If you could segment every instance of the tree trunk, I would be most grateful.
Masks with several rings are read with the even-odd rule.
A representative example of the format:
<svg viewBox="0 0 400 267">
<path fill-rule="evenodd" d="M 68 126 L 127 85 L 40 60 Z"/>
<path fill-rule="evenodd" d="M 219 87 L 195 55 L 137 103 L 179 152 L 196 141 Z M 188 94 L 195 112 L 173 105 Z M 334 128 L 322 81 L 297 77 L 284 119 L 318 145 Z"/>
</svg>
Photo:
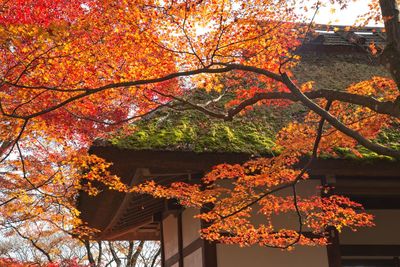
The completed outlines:
<svg viewBox="0 0 400 267">
<path fill-rule="evenodd" d="M 95 267 L 96 265 L 93 255 L 91 251 L 90 242 L 88 240 L 84 240 L 83 242 L 87 251 L 88 260 L 90 264 L 90 266 L 91 266 Z"/>
<path fill-rule="evenodd" d="M 161 246 L 157 251 L 152 260 L 151 265 L 150 267 L 155 267 L 156 265 L 158 256 L 161 254 Z"/>
<path fill-rule="evenodd" d="M 102 256 L 102 242 L 100 241 L 96 242 L 98 243 L 98 255 L 97 266 L 101 266 Z"/>
<path fill-rule="evenodd" d="M 387 44 L 381 56 L 381 60 L 384 65 L 390 70 L 391 74 L 397 85 L 400 91 L 400 15 L 399 11 L 398 0 L 379 0 L 381 10 L 385 25 L 385 28 L 387 36 L 386 40 Z"/>
<path fill-rule="evenodd" d="M 133 243 L 131 240 L 130 245 L 130 252 L 128 258 L 127 267 L 135 267 L 137 263 L 138 258 L 143 248 L 145 241 L 140 241 L 134 253 L 132 253 L 133 251 Z"/>
<path fill-rule="evenodd" d="M 113 258 L 116 263 L 116 267 L 120 267 L 121 265 L 121 261 L 116 252 L 113 246 L 111 241 L 108 242 L 111 253 Z"/>
</svg>

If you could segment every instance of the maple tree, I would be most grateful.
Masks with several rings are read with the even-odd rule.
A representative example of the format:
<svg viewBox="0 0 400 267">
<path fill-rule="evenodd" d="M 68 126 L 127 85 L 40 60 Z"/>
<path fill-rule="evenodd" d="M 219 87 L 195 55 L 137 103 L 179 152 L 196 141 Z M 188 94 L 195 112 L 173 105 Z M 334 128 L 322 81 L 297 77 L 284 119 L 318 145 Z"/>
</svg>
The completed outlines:
<svg viewBox="0 0 400 267">
<path fill-rule="evenodd" d="M 296 185 L 307 178 L 306 167 L 300 170 L 293 168 L 301 156 L 311 154 L 310 162 L 322 152 L 334 153 L 333 148 L 339 146 L 348 148 L 357 154 L 356 145 L 360 145 L 380 155 L 400 159 L 400 151 L 371 141 L 383 128 L 398 125 L 400 116 L 399 91 L 400 26 L 398 9 L 395 0 L 370 1 L 370 11 L 363 19 L 380 19 L 381 10 L 387 33 L 387 45 L 382 53 L 383 63 L 389 67 L 393 79 L 376 77 L 339 91 L 324 89 L 315 90 L 309 83 L 301 85 L 295 81 L 291 70 L 301 59 L 295 52 L 312 28 L 298 8 L 318 10 L 321 1 L 272 1 L 268 0 L 238 1 L 214 0 L 180 1 L 134 0 L 14 1 L 0 0 L 0 90 L 1 190 L 0 199 L 1 225 L 11 234 L 22 229 L 31 239 L 49 236 L 60 230 L 76 236 L 93 231 L 83 225 L 75 206 L 76 195 L 79 190 L 85 190 L 91 194 L 99 193 L 92 181 L 100 181 L 112 189 L 128 192 L 148 193 L 160 197 L 175 197 L 184 205 L 198 207 L 213 203 L 213 209 L 199 216 L 212 224 L 201 233 L 207 239 L 246 245 L 257 243 L 262 245 L 289 248 L 296 243 L 313 245 L 327 243 L 326 237 L 313 239 L 303 236 L 301 226 L 306 223 L 317 235 L 323 233 L 326 226 L 345 227 L 372 226 L 372 216 L 354 211 L 361 207 L 347 198 L 338 196 L 311 198 L 302 198 L 296 195 Z M 160 109 L 175 108 L 177 104 L 223 120 L 231 120 L 256 104 L 289 106 L 293 102 L 299 102 L 311 111 L 304 121 L 294 121 L 281 130 L 277 137 L 278 156 L 268 159 L 261 158 L 241 165 L 219 165 L 204 178 L 205 190 L 199 185 L 175 184 L 168 188 L 151 183 L 129 188 L 107 170 L 110 164 L 95 156 L 87 154 L 87 148 L 95 138 L 107 138 L 109 134 L 138 119 Z M 218 92 L 230 86 L 235 98 L 227 103 L 223 111 L 210 109 L 210 103 L 191 102 L 190 94 L 195 88 Z M 272 213 L 295 211 L 300 218 L 300 230 L 275 230 L 269 222 Z M 256 229 L 248 220 L 255 202 L 266 217 L 266 224 Z M 292 197 L 271 196 L 275 191 L 286 188 L 292 190 Z M 218 184 L 218 180 L 232 179 L 235 191 Z M 350 0 L 332 1 L 345 9 Z M 336 211 L 329 217 L 327 211 Z M 221 235 L 222 231 L 231 235 Z"/>
</svg>

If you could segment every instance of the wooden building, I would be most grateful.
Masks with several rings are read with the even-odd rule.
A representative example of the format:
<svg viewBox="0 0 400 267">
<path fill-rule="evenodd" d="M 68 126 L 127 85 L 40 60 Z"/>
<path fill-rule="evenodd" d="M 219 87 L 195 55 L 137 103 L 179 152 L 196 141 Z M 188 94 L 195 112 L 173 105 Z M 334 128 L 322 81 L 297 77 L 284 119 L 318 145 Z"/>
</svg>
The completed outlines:
<svg viewBox="0 0 400 267">
<path fill-rule="evenodd" d="M 328 184 L 334 186 L 334 193 L 344 195 L 364 205 L 368 212 L 375 215 L 375 227 L 352 232 L 346 230 L 339 234 L 333 229 L 329 230 L 331 243 L 328 247 L 299 247 L 290 252 L 256 246 L 247 248 L 204 241 L 198 236 L 203 222 L 192 217 L 202 210 L 182 209 L 174 200 L 156 199 L 148 195 L 124 194 L 104 189 L 98 196 L 91 197 L 84 193 L 80 194 L 78 204 L 82 219 L 92 227 L 100 230 L 96 238 L 102 240 L 161 240 L 163 267 L 240 267 L 244 266 L 261 267 L 284 267 L 288 266 L 307 267 L 368 267 L 400 267 L 400 162 L 384 159 L 356 160 L 345 158 L 326 159 L 315 161 L 310 168 L 310 179 L 299 188 L 300 194 L 321 194 L 315 189 L 317 185 Z M 260 141 L 246 139 L 245 142 L 213 140 L 207 143 L 198 135 L 197 141 L 185 139 L 183 132 L 171 143 L 153 143 L 150 138 L 157 140 L 171 133 L 162 128 L 164 133 L 159 136 L 136 137 L 120 142 L 97 143 L 92 146 L 91 152 L 113 163 L 111 170 L 122 178 L 123 183 L 133 185 L 151 179 L 167 184 L 173 181 L 198 182 L 202 175 L 215 165 L 221 163 L 243 163 L 256 154 L 268 155 L 268 139 Z M 372 39 L 377 44 L 384 41 L 384 35 L 379 30 L 365 29 L 364 32 L 350 33 L 346 32 L 320 31 L 318 36 L 314 36 L 301 51 L 306 64 L 300 64 L 296 72 L 309 74 L 298 78 L 306 80 L 317 80 L 312 76 L 321 77 L 321 72 L 331 73 L 327 79 L 316 85 L 327 88 L 333 84 L 342 88 L 351 83 L 367 79 L 372 75 L 384 75 L 385 71 L 374 65 L 364 51 Z M 255 129 L 257 135 L 266 134 L 267 128 Z M 282 218 L 282 224 L 291 224 L 291 217 Z M 149 120 L 143 124 L 152 124 Z M 206 134 L 214 130 L 209 128 Z M 266 146 L 264 150 L 259 147 Z M 181 129 L 176 125 L 172 126 Z"/>
</svg>

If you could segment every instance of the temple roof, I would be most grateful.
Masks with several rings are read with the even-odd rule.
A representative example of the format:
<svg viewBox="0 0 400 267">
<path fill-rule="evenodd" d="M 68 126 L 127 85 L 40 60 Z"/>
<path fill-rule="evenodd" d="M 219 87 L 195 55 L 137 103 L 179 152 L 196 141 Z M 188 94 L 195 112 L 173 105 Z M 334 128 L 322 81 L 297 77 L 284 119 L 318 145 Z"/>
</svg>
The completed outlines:
<svg viewBox="0 0 400 267">
<path fill-rule="evenodd" d="M 211 118 L 197 111 L 178 112 L 173 110 L 158 112 L 136 123 L 132 135 L 121 135 L 117 133 L 106 142 L 102 141 L 96 144 L 110 145 L 125 149 L 142 150 L 213 152 L 240 152 L 258 155 L 273 153 L 275 134 L 294 117 L 298 118 L 305 115 L 307 111 L 302 105 L 295 104 L 288 108 L 281 109 L 269 107 L 265 109 L 257 108 L 243 116 L 237 116 L 233 121 L 229 122 Z M 314 89 L 344 90 L 352 84 L 370 79 L 375 76 L 390 77 L 389 73 L 381 66 L 364 50 L 358 45 L 342 35 L 352 33 L 365 39 L 366 47 L 371 41 L 378 45 L 383 44 L 385 34 L 381 28 L 366 28 L 349 30 L 342 26 L 334 26 L 318 25 L 316 32 L 309 36 L 304 49 L 300 50 L 301 62 L 293 69 L 294 77 L 299 83 L 314 81 Z M 377 141 L 393 147 L 400 147 L 394 132 L 389 130 L 379 137 Z M 206 92 L 200 90 L 196 96 L 205 102 L 213 97 Z M 332 49 L 339 46 L 346 46 L 354 48 L 353 50 Z M 368 150 L 360 149 L 367 156 L 374 156 Z M 227 100 L 221 99 L 222 104 Z"/>
<path fill-rule="evenodd" d="M 386 37 L 385 29 L 380 27 L 354 27 L 338 25 L 315 25 L 315 32 L 309 35 L 307 39 L 309 45 L 340 46 L 356 46 L 362 49 L 368 49 L 368 46 L 373 42 L 377 47 L 384 46 Z"/>
<path fill-rule="evenodd" d="M 300 105 L 293 104 L 290 109 L 269 108 L 265 109 L 258 108 L 229 122 L 210 118 L 203 114 L 191 111 L 180 113 L 174 110 L 160 111 L 136 123 L 133 127 L 133 133 L 126 135 L 116 133 L 106 141 L 102 140 L 94 143 L 89 151 L 113 163 L 111 171 L 121 177 L 124 183 L 131 185 L 150 179 L 166 184 L 175 181 L 190 181 L 197 180 L 214 165 L 222 163 L 242 163 L 254 156 L 263 155 L 272 156 L 276 132 L 294 116 L 303 116 L 308 111 Z M 334 31 L 321 29 L 310 38 L 305 48 L 300 51 L 303 60 L 294 70 L 295 78 L 300 82 L 315 80 L 317 89 L 342 90 L 353 83 L 372 78 L 377 75 L 389 76 L 387 72 L 374 61 L 364 50 L 372 40 L 377 46 L 383 42 L 384 34 L 381 30 L 367 28 L 365 34 L 358 30 L 352 35 L 340 28 Z M 158 216 L 163 212 L 173 209 L 170 202 L 162 199 L 155 199 L 147 195 L 125 194 L 109 190 L 105 186 L 99 185 L 102 190 L 96 197 L 92 197 L 83 192 L 78 197 L 78 208 L 81 212 L 81 217 L 90 226 L 101 230 L 95 238 L 105 240 L 156 240 L 160 238 L 159 220 Z M 364 177 L 380 177 L 389 181 L 394 177 L 398 177 L 399 163 L 380 159 L 369 151 L 361 148 L 362 153 L 372 159 L 368 161 L 360 161 L 348 160 L 353 156 L 348 151 L 342 150 L 342 159 L 322 159 L 311 166 L 311 175 L 334 174 L 349 180 Z M 400 131 L 387 129 L 375 141 L 400 149 Z M 373 193 L 375 188 L 370 187 L 366 191 Z M 358 35 L 365 38 L 365 42 L 359 39 Z"/>
</svg>

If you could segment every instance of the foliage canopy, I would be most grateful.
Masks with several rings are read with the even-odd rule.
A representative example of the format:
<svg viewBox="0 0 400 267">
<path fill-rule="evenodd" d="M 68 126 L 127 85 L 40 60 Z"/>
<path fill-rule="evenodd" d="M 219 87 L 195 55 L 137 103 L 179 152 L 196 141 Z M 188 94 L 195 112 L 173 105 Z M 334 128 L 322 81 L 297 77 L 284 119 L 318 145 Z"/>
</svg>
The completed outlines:
<svg viewBox="0 0 400 267">
<path fill-rule="evenodd" d="M 81 222 L 75 206 L 76 194 L 80 189 L 96 195 L 93 181 L 99 181 L 116 190 L 151 194 L 157 197 L 176 197 L 183 205 L 199 207 L 211 202 L 215 207 L 201 217 L 213 224 L 202 232 L 207 239 L 246 245 L 257 243 L 261 245 L 288 248 L 298 243 L 307 245 L 326 244 L 325 236 L 315 240 L 302 236 L 302 224 L 307 223 L 314 233 L 323 235 L 327 226 L 344 227 L 372 226 L 372 216 L 355 210 L 360 206 L 341 196 L 301 198 L 296 195 L 296 185 L 307 178 L 307 169 L 299 170 L 293 168 L 301 155 L 311 155 L 311 161 L 325 153 L 334 153 L 338 146 L 360 158 L 359 145 L 378 155 L 399 160 L 399 147 L 371 141 L 375 138 L 397 139 L 400 114 L 399 95 L 400 22 L 395 0 L 370 0 L 370 12 L 361 19 L 384 19 L 388 46 L 380 48 L 370 44 L 371 52 L 381 51 L 382 62 L 389 68 L 392 78 L 376 77 L 336 90 L 314 87 L 312 81 L 296 82 L 292 71 L 301 59 L 296 52 L 314 28 L 305 15 L 307 10 L 317 11 L 323 3 L 315 0 L 297 1 L 254 0 L 250 1 L 206 0 L 165 1 L 151 0 L 55 0 L 0 0 L 0 117 L 1 133 L 0 223 L 11 235 L 18 229 L 39 245 L 46 246 L 40 241 L 62 230 L 78 237 L 91 231 Z M 131 187 L 122 184 L 108 171 L 109 163 L 86 152 L 92 141 L 97 138 L 110 138 L 108 134 L 117 131 L 122 135 L 129 135 L 135 127 L 128 124 L 163 109 L 185 110 L 190 109 L 206 114 L 193 117 L 184 114 L 178 124 L 139 122 L 147 131 L 138 130 L 123 143 L 112 138 L 120 146 L 131 145 L 148 148 L 138 141 L 162 146 L 165 137 L 175 145 L 183 147 L 195 137 L 197 142 L 191 150 L 202 150 L 211 139 L 210 150 L 228 148 L 234 150 L 252 143 L 260 154 L 277 148 L 281 153 L 273 158 L 260 158 L 241 165 L 218 165 L 204 179 L 208 189 L 202 191 L 198 185 L 176 184 L 169 188 L 152 183 Z M 265 124 L 269 119 L 247 111 L 255 104 L 267 108 L 277 107 L 284 110 L 293 106 L 293 101 L 302 104 L 308 113 L 300 120 L 294 119 L 280 129 Z M 274 229 L 269 220 L 272 214 L 287 211 L 296 212 L 300 219 L 300 230 Z M 251 226 L 249 219 L 252 203 L 257 203 L 267 222 L 259 227 Z M 198 117 L 207 115 L 207 141 L 197 133 L 201 130 Z M 195 89 L 210 92 L 210 100 L 205 102 L 192 96 Z M 218 186 L 218 180 L 233 179 L 236 187 L 232 190 Z M 292 197 L 276 197 L 271 193 L 284 189 L 292 189 Z M 330 0 L 344 8 L 351 0 Z M 259 133 L 275 133 L 274 141 Z M 244 130 L 241 120 L 247 121 Z M 230 232 L 229 237 L 220 232 Z"/>
</svg>

